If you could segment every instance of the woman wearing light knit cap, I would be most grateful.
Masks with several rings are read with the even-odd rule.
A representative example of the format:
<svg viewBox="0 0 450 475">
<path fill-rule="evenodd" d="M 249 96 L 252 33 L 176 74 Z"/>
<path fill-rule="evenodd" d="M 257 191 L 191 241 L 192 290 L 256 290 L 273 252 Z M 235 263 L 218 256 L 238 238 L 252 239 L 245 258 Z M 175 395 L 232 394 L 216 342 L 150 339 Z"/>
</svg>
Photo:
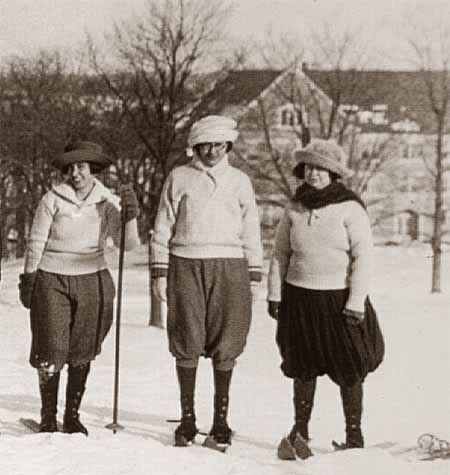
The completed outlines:
<svg viewBox="0 0 450 475">
<path fill-rule="evenodd" d="M 133 190 L 127 186 L 122 189 L 120 200 L 94 176 L 113 163 L 103 152 L 99 144 L 84 141 L 69 144 L 61 155 L 53 160 L 52 165 L 61 170 L 65 178 L 63 183 L 55 186 L 43 196 L 36 210 L 26 249 L 24 273 L 20 275 L 19 291 L 22 304 L 30 310 L 32 338 L 30 364 L 38 370 L 41 401 L 41 415 L 40 432 L 57 432 L 57 407 L 60 372 L 66 363 L 68 371 L 63 429 L 65 433 L 82 433 L 88 436 L 88 431 L 79 419 L 79 410 L 92 360 L 100 353 L 102 343 L 111 326 L 113 315 L 114 283 L 108 270 L 105 258 L 105 248 L 108 238 L 112 238 L 116 246 L 120 244 L 121 220 L 125 220 L 125 245 L 128 250 L 138 244 L 137 224 L 138 204 Z"/>
<path fill-rule="evenodd" d="M 361 427 L 363 382 L 368 373 L 374 371 L 382 361 L 384 354 L 384 343 L 375 312 L 368 298 L 371 273 L 372 238 L 369 219 L 362 200 L 338 180 L 351 176 L 351 171 L 345 165 L 346 157 L 341 147 L 331 141 L 317 139 L 295 154 L 298 161 L 293 174 L 304 181 L 287 207 L 278 225 L 268 279 L 268 312 L 277 322 L 276 339 L 282 359 L 281 368 L 285 376 L 293 379 L 295 422 L 289 435 L 280 442 L 278 456 L 283 459 L 306 458 L 313 454 L 307 444 L 309 438 L 308 425 L 312 411 L 317 376 L 327 375 L 340 387 L 346 428 L 346 442 L 335 446 L 342 448 L 356 448 L 364 445 Z"/>
<path fill-rule="evenodd" d="M 209 439 L 220 444 L 230 444 L 232 432 L 227 421 L 230 382 L 235 361 L 244 349 L 250 326 L 253 283 L 261 280 L 262 254 L 259 219 L 253 188 L 247 175 L 230 165 L 227 156 L 238 134 L 235 120 L 220 116 L 207 116 L 193 124 L 187 141 L 194 155 L 191 162 L 172 171 L 164 184 L 152 239 L 152 274 L 154 290 L 161 300 L 168 300 L 167 326 L 170 351 L 175 358 L 181 401 L 181 422 L 175 431 L 175 446 L 187 446 L 193 441 L 197 432 L 194 404 L 194 395 L 197 365 L 201 356 L 211 358 L 214 370 L 214 418 Z"/>
</svg>

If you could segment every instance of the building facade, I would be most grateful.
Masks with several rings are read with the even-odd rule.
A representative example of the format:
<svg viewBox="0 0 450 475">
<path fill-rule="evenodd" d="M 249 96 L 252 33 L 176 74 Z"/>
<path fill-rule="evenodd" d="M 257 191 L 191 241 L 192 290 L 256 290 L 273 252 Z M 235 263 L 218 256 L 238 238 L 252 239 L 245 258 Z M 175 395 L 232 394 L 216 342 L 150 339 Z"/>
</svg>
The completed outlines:
<svg viewBox="0 0 450 475">
<path fill-rule="evenodd" d="M 250 175 L 255 187 L 260 208 L 264 239 L 268 248 L 284 205 L 298 185 L 291 172 L 294 165 L 293 152 L 305 144 L 310 137 L 334 138 L 347 149 L 350 165 L 355 171 L 355 175 L 348 184 L 363 196 L 368 206 L 376 240 L 382 243 L 403 243 L 417 240 L 426 241 L 431 238 L 435 213 L 436 183 L 436 151 L 437 137 L 435 121 L 421 72 L 411 71 L 349 71 L 311 70 L 304 66 L 297 70 L 246 70 L 232 71 L 218 81 L 207 99 L 201 106 L 203 113 L 218 113 L 235 118 L 239 123 L 240 135 L 234 147 L 233 162 Z M 444 241 L 450 241 L 450 131 L 448 127 L 444 130 L 441 195 L 443 201 L 442 214 Z"/>
</svg>

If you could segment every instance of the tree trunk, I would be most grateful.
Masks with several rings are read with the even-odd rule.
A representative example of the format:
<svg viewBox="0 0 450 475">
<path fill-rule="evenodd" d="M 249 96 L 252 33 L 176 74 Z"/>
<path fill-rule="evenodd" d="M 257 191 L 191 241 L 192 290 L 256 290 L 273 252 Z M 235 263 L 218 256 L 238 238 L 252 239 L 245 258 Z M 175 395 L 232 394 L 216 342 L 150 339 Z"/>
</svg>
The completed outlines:
<svg viewBox="0 0 450 475">
<path fill-rule="evenodd" d="M 17 233 L 16 256 L 18 258 L 24 257 L 27 237 L 26 234 L 27 228 L 26 224 L 27 218 L 27 214 L 26 205 L 24 197 L 22 190 L 26 189 L 23 184 L 23 179 L 20 177 L 16 186 L 16 206 L 17 206 L 15 214 L 15 226 Z"/>
<path fill-rule="evenodd" d="M 434 216 L 433 233 L 431 241 L 433 253 L 432 270 L 432 283 L 431 292 L 434 293 L 441 292 L 441 287 L 442 249 L 442 234 L 443 212 L 442 186 L 443 162 L 443 130 L 442 123 L 439 123 L 437 135 L 436 158 L 435 198 L 434 209 Z"/>
</svg>

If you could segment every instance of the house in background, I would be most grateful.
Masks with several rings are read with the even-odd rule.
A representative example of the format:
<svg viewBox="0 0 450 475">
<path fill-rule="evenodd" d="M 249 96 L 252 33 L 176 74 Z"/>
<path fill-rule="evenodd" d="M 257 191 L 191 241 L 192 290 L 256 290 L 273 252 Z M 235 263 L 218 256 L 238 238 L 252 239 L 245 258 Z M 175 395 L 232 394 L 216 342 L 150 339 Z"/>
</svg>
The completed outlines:
<svg viewBox="0 0 450 475">
<path fill-rule="evenodd" d="M 419 72 L 375 71 L 338 71 L 303 68 L 296 70 L 236 70 L 219 79 L 199 108 L 202 114 L 222 114 L 235 118 L 239 123 L 240 135 L 234 147 L 233 162 L 249 174 L 255 186 L 262 222 L 264 240 L 269 248 L 275 227 L 284 205 L 298 185 L 291 172 L 294 165 L 293 152 L 302 146 L 309 137 L 333 137 L 343 143 L 350 157 L 350 165 L 356 172 L 349 185 L 361 194 L 367 203 L 376 239 L 380 242 L 399 242 L 429 239 L 432 231 L 434 200 L 434 179 L 436 131 L 423 80 Z M 450 238 L 450 170 L 445 173 L 443 184 L 445 209 L 444 230 Z M 446 130 L 445 151 L 450 158 L 450 131 Z"/>
<path fill-rule="evenodd" d="M 380 240 L 398 242 L 430 239 L 434 218 L 434 175 L 436 171 L 436 120 L 430 105 L 424 74 L 437 85 L 440 80 L 440 72 L 402 71 L 341 71 L 337 72 L 303 68 L 305 73 L 323 92 L 332 94 L 333 76 L 339 75 L 339 82 L 356 86 L 343 88 L 339 107 L 357 129 L 357 144 L 354 151 L 353 162 L 363 161 L 367 157 L 371 160 L 381 160 L 380 165 L 367 181 L 362 193 L 367 202 L 376 235 Z M 447 127 L 444 137 L 444 166 L 448 169 L 443 175 L 444 228 L 445 238 L 450 239 L 450 131 Z"/>
</svg>

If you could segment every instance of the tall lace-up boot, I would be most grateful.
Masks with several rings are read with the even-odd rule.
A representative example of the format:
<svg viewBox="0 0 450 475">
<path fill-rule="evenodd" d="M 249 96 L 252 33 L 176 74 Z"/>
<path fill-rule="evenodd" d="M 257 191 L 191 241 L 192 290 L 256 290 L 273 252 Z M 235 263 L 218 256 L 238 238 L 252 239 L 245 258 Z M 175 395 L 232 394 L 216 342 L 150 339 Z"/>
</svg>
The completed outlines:
<svg viewBox="0 0 450 475">
<path fill-rule="evenodd" d="M 214 369 L 214 383 L 215 387 L 214 406 L 214 416 L 212 428 L 209 433 L 209 437 L 213 438 L 218 444 L 231 444 L 231 441 L 233 433 L 228 424 L 227 419 L 229 404 L 229 391 L 232 374 L 232 370 L 223 371 L 223 370 Z"/>
<path fill-rule="evenodd" d="M 57 406 L 60 372 L 56 372 L 50 373 L 46 371 L 38 371 L 39 381 L 39 386 L 41 401 L 41 421 L 39 427 L 39 432 L 49 433 L 53 432 L 57 432 Z"/>
<path fill-rule="evenodd" d="M 177 366 L 177 373 L 180 391 L 181 419 L 179 426 L 176 429 L 174 434 L 175 440 L 175 446 L 182 447 L 187 446 L 194 441 L 195 437 L 198 432 L 196 425 L 196 421 L 194 405 L 194 399 L 196 376 L 197 368 Z"/>
<path fill-rule="evenodd" d="M 345 445 L 341 448 L 364 448 L 364 440 L 361 428 L 362 411 L 363 391 L 363 387 L 362 383 L 358 383 L 350 387 L 342 386 L 340 388 L 341 395 L 345 420 L 346 432 L 346 438 Z"/>
<path fill-rule="evenodd" d="M 66 391 L 66 399 L 65 412 L 63 422 L 63 429 L 65 433 L 73 434 L 74 433 L 81 433 L 87 436 L 88 432 L 87 428 L 82 424 L 79 418 L 79 410 L 84 392 L 85 392 L 87 378 L 90 370 L 90 362 L 79 366 L 73 366 L 69 365 L 68 370 L 68 377 Z"/>
<path fill-rule="evenodd" d="M 283 460 L 292 460 L 297 457 L 305 459 L 313 455 L 308 445 L 309 435 L 308 426 L 312 411 L 316 386 L 316 379 L 305 382 L 295 378 L 293 384 L 293 390 L 294 394 L 293 398 L 295 417 L 295 422 L 288 436 L 282 439 L 278 447 L 278 457 Z"/>
</svg>

